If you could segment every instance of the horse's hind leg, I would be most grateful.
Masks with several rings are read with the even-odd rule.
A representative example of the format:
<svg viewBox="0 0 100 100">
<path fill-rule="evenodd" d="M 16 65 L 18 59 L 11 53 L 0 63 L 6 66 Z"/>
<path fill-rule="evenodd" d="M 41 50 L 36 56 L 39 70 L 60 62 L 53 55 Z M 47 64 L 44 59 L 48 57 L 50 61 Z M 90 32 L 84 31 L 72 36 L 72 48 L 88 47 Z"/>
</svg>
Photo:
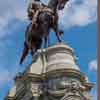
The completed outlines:
<svg viewBox="0 0 100 100">
<path fill-rule="evenodd" d="M 22 55 L 20 60 L 20 64 L 22 64 L 24 60 L 27 55 L 29 50 L 27 45 L 28 44 L 24 43 L 24 47 Z"/>
</svg>

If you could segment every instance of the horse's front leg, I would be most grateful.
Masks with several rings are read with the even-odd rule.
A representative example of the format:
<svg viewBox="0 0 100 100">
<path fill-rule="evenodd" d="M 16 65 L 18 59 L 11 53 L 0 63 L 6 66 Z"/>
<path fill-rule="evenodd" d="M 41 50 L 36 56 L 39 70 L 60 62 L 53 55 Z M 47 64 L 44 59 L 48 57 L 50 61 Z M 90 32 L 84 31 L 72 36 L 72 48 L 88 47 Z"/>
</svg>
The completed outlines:
<svg viewBox="0 0 100 100">
<path fill-rule="evenodd" d="M 50 46 L 50 38 L 48 34 L 47 40 L 47 44 L 48 42 L 47 46 Z"/>
<path fill-rule="evenodd" d="M 58 30 L 58 25 L 54 25 L 53 28 L 53 29 L 55 32 L 59 43 L 60 42 L 62 41 L 60 35 L 60 34 L 64 33 Z"/>
<path fill-rule="evenodd" d="M 63 33 L 63 31 L 61 30 L 59 30 L 58 21 L 59 18 L 57 12 L 53 18 L 52 17 L 52 22 L 51 27 L 54 31 L 58 40 L 58 42 L 61 42 L 61 36 Z"/>
</svg>

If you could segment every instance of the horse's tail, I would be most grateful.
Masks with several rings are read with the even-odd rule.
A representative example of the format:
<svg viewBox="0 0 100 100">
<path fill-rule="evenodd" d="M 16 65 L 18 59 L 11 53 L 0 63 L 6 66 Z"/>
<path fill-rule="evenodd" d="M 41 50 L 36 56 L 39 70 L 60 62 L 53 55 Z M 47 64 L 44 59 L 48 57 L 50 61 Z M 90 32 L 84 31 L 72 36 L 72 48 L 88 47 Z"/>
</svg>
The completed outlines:
<svg viewBox="0 0 100 100">
<path fill-rule="evenodd" d="M 21 56 L 20 63 L 21 64 L 22 64 L 29 51 L 29 49 L 26 43 L 24 43 L 24 48 Z"/>
</svg>

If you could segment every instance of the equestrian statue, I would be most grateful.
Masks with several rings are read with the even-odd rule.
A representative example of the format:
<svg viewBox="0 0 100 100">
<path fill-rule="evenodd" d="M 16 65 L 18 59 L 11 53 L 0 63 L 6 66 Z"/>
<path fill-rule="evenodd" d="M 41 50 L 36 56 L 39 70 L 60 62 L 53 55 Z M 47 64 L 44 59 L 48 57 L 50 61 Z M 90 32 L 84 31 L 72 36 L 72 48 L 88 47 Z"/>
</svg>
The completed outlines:
<svg viewBox="0 0 100 100">
<path fill-rule="evenodd" d="M 58 18 L 59 20 L 58 12 L 56 11 L 64 9 L 65 4 L 70 0 L 50 0 L 48 4 L 48 5 L 43 4 L 40 0 L 32 0 L 34 1 L 30 3 L 27 11 L 28 13 L 28 17 L 31 22 L 28 26 L 26 30 L 25 35 L 24 48 L 21 56 L 20 63 L 21 65 L 22 63 L 29 52 L 30 50 L 32 55 L 33 56 L 36 51 L 41 48 L 41 46 L 44 39 L 44 47 L 47 47 L 47 45 L 49 41 L 49 34 L 51 29 L 54 30 L 55 33 L 57 37 L 59 43 L 60 41 L 61 43 L 60 35 L 64 32 L 61 30 L 59 30 L 58 25 Z"/>
</svg>

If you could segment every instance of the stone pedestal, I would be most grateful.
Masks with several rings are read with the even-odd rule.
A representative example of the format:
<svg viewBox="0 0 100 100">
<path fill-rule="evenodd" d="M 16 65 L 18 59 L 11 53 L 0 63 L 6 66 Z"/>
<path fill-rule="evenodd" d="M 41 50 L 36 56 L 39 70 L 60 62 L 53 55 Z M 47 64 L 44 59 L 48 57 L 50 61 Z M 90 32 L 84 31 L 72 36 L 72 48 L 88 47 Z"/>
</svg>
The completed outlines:
<svg viewBox="0 0 100 100">
<path fill-rule="evenodd" d="M 76 63 L 76 59 L 75 58 L 73 49 L 66 44 L 62 43 L 61 43 L 50 46 L 46 49 L 42 49 L 37 51 L 33 58 L 33 61 L 24 72 L 17 75 L 15 79 L 15 84 L 9 92 L 6 98 L 6 100 L 92 100 L 92 98 L 89 93 L 92 88 L 93 88 L 93 84 L 88 81 L 86 76 L 80 71 L 79 67 Z"/>
</svg>

